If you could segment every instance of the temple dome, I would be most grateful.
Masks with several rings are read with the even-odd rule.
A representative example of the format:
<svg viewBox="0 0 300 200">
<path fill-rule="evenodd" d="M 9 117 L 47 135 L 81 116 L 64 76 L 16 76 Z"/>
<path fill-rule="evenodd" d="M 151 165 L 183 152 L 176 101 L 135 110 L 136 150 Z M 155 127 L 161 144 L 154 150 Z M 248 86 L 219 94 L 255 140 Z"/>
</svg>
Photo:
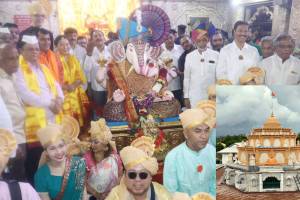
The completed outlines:
<svg viewBox="0 0 300 200">
<path fill-rule="evenodd" d="M 269 118 L 270 119 L 265 120 L 267 121 L 265 122 L 263 127 L 266 128 L 281 128 L 281 125 L 277 118 L 275 117 L 273 113 L 272 114 Z"/>
</svg>

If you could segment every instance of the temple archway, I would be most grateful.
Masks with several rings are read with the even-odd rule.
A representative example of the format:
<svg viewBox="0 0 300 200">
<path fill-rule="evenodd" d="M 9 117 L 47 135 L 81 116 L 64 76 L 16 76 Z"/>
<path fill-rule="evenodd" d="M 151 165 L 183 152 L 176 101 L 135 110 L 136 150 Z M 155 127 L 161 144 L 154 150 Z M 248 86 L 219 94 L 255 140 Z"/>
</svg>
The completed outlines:
<svg viewBox="0 0 300 200">
<path fill-rule="evenodd" d="M 280 188 L 280 180 L 279 180 L 275 177 L 267 177 L 263 182 L 263 189 L 276 189 Z"/>
</svg>

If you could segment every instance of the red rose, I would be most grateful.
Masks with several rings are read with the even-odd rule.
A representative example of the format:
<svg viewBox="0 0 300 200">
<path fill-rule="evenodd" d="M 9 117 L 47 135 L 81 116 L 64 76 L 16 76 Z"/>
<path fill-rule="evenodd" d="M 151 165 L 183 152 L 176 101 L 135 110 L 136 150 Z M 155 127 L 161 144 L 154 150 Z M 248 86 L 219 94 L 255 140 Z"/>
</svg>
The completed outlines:
<svg viewBox="0 0 300 200">
<path fill-rule="evenodd" d="M 162 67 L 159 71 L 159 77 L 162 78 L 166 78 L 167 73 L 168 73 L 167 69 L 163 68 Z"/>
<path fill-rule="evenodd" d="M 198 165 L 197 170 L 200 174 L 201 173 L 203 169 L 203 167 L 200 163 L 200 165 Z"/>
<path fill-rule="evenodd" d="M 154 63 L 151 62 L 147 65 L 151 68 L 153 68 L 154 67 Z"/>
</svg>

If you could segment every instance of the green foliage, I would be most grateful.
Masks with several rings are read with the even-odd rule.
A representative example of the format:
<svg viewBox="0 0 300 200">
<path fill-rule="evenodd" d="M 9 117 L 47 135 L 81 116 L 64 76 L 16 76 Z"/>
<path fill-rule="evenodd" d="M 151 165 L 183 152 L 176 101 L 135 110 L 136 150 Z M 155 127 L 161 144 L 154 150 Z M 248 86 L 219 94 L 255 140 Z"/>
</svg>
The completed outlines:
<svg viewBox="0 0 300 200">
<path fill-rule="evenodd" d="M 217 138 L 217 143 L 216 148 L 217 152 L 235 143 L 240 142 L 247 140 L 247 139 L 246 135 L 241 134 L 239 135 L 230 135 L 222 136 Z M 300 137 L 300 134 L 299 135 Z"/>
</svg>

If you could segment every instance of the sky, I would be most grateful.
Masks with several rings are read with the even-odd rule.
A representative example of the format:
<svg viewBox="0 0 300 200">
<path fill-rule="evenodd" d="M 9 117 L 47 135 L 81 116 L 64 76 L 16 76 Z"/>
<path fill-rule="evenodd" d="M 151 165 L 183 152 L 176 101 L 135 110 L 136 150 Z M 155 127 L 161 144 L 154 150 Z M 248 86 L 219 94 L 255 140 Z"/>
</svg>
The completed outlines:
<svg viewBox="0 0 300 200">
<path fill-rule="evenodd" d="M 258 128 L 262 127 L 264 123 L 270 116 L 272 112 L 272 104 L 274 114 L 281 123 L 282 127 L 287 128 L 292 128 L 295 133 L 300 132 L 300 86 L 273 86 L 269 87 L 265 86 L 217 86 L 217 136 L 232 135 L 244 134 L 248 135 L 252 128 Z M 272 98 L 272 90 L 276 96 Z"/>
</svg>

